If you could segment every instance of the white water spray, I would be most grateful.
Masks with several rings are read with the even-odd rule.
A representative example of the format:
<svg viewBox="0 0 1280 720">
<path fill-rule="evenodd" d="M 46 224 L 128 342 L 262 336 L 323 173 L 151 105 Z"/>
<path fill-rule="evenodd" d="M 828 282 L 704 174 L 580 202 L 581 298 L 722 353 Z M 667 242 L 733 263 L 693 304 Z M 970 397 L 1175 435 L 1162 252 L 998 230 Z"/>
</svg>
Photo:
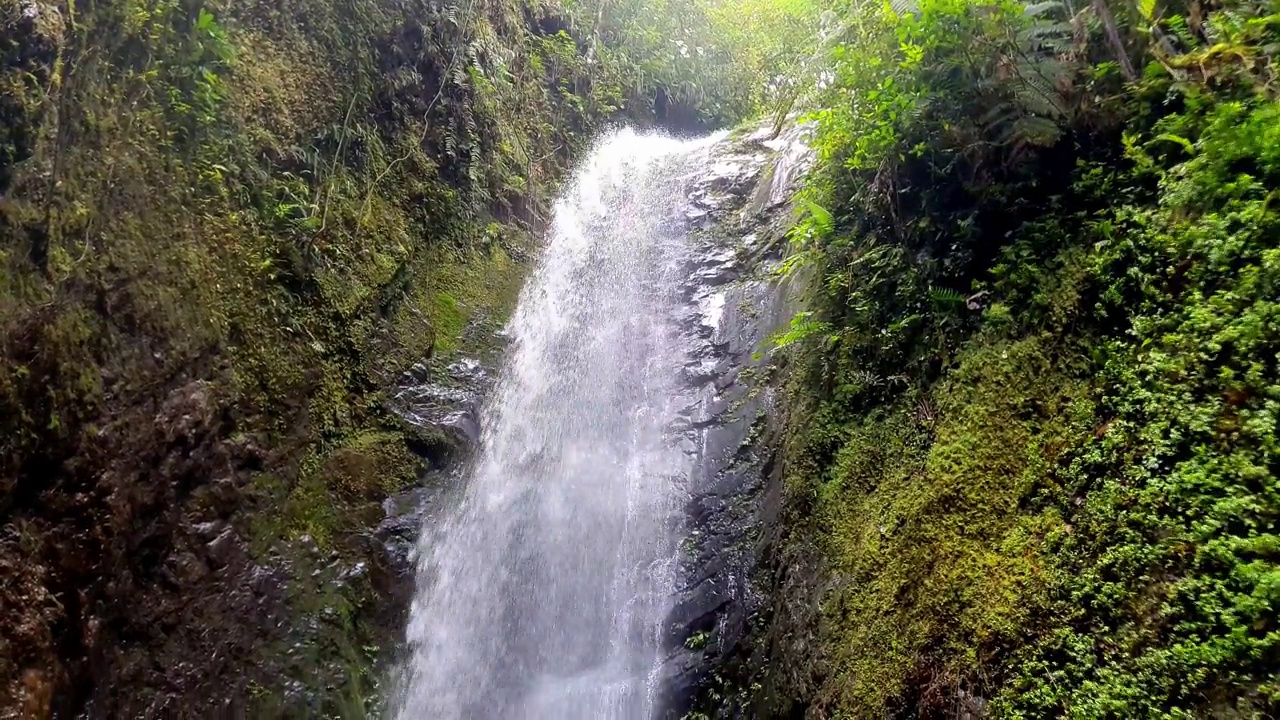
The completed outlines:
<svg viewBox="0 0 1280 720">
<path fill-rule="evenodd" d="M 623 130 L 601 141 L 556 205 L 550 243 L 521 296 L 510 330 L 513 346 L 486 413 L 479 453 L 457 506 L 439 526 L 425 529 L 419 550 L 419 583 L 406 636 L 410 651 L 394 702 L 394 716 L 403 720 L 501 719 L 506 720 L 646 720 L 655 714 L 663 621 L 670 610 L 682 527 L 682 504 L 690 460 L 669 431 L 684 402 L 679 370 L 687 360 L 676 318 L 689 250 L 684 220 L 686 179 L 704 164 L 713 140 L 685 142 Z"/>
</svg>

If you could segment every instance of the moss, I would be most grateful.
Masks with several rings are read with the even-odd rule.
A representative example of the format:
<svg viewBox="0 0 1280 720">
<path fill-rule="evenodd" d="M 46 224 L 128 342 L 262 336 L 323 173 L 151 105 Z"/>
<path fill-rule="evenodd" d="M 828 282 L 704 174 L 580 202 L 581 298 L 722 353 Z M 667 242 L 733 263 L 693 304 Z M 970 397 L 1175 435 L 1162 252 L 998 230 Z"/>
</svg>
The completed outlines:
<svg viewBox="0 0 1280 720">
<path fill-rule="evenodd" d="M 816 511 L 841 589 L 823 601 L 822 642 L 833 648 L 832 695 L 819 702 L 863 716 L 874 715 L 907 693 L 924 666 L 941 682 L 958 680 L 984 664 L 995 647 L 1016 642 L 1023 628 L 1046 603 L 1048 582 L 1043 540 L 1065 526 L 1057 511 L 1026 512 L 1036 491 L 1051 483 L 1058 455 L 1082 428 L 1073 426 L 1064 410 L 1082 398 L 1087 384 L 1071 379 L 1042 340 L 978 343 L 958 359 L 955 370 L 932 392 L 886 408 L 843 430 L 844 438 L 819 489 Z"/>
<path fill-rule="evenodd" d="M 571 38 L 555 68 L 530 61 L 540 45 L 519 7 L 480 6 L 446 22 L 441 7 L 416 1 L 394 10 L 374 0 L 196 4 L 157 2 L 77 4 L 75 21 L 38 2 L 38 29 L 14 21 L 17 3 L 0 6 L 0 128 L 0 506 L 14 519 L 48 520 L 51 543 L 42 551 L 51 569 L 41 580 L 52 595 L 84 597 L 47 631 L 60 635 L 29 663 L 60 669 L 57 712 L 73 715 L 100 683 L 102 712 L 120 714 L 168 689 L 156 677 L 123 676 L 117 655 L 89 664 L 74 628 L 100 623 L 105 646 L 157 653 L 157 647 L 111 641 L 117 633 L 149 624 L 165 583 L 121 583 L 115 569 L 130 566 L 130 578 L 152 578 L 200 554 L 186 528 L 230 520 L 262 566 L 290 568 L 290 633 L 309 622 L 302 600 L 318 589 L 297 540 L 307 534 L 346 563 L 368 558 L 367 531 L 381 519 L 379 500 L 415 480 L 419 463 L 398 420 L 384 407 L 384 390 L 409 366 L 433 356 L 490 352 L 526 268 L 530 231 L 570 156 L 615 107 L 604 94 L 573 98 L 577 124 L 556 123 L 576 78 L 585 79 L 589 64 Z M 221 705 L 224 689 L 249 678 L 276 701 L 284 681 L 269 671 L 284 660 L 276 638 L 226 650 L 227 665 L 196 663 L 201 678 L 185 683 L 192 713 Z M 215 389 L 220 413 L 197 438 L 155 425 L 171 395 L 197 379 Z M 339 622 L 325 639 L 335 663 L 356 667 L 368 690 L 370 628 Z M 225 572 L 225 587 L 179 589 L 227 602 L 204 611 L 209 623 L 227 622 L 246 576 Z M 100 541 L 102 557 L 81 575 L 60 561 Z M 106 538 L 107 497 L 114 518 L 160 518 Z M 471 73 L 449 66 L 460 47 L 503 47 L 476 55 Z M 346 591 L 338 605 L 366 607 L 372 589 Z M 293 676 L 321 695 L 337 691 L 300 669 Z M 169 454 L 206 460 L 201 473 L 162 459 Z M 156 488 L 174 489 L 173 498 L 146 505 Z M 21 689 L 0 677 L 0 702 Z M 96 607 L 122 608 L 111 617 L 94 615 Z M 327 650 L 307 655 L 324 666 Z M 163 633 L 137 643 L 166 643 Z"/>
<path fill-rule="evenodd" d="M 321 462 L 319 471 L 324 478 L 324 485 L 338 496 L 353 499 L 380 499 L 389 493 L 400 490 L 416 479 L 421 461 L 407 449 L 403 435 L 398 432 L 370 431 L 356 435 L 326 455 Z"/>
<path fill-rule="evenodd" d="M 830 221 L 803 220 L 819 277 L 809 300 L 815 332 L 795 337 L 789 441 L 782 451 L 787 501 L 778 557 L 761 699 L 771 711 L 835 717 L 937 717 L 988 713 L 995 717 L 1271 717 L 1277 710 L 1276 480 L 1277 227 L 1274 186 L 1280 179 L 1280 106 L 1247 74 L 1216 66 L 1214 82 L 1171 77 L 1155 63 L 1095 124 L 1073 119 L 1066 138 L 1010 161 L 953 144 L 941 130 L 967 122 L 980 97 L 965 96 L 938 116 L 876 115 L 877 130 L 828 118 L 818 144 L 835 158 L 813 189 Z M 937 6 L 908 21 L 945 55 L 983 48 L 981 34 L 950 36 L 949 14 L 963 6 Z M 1275 16 L 1232 30 L 1234 42 L 1271 55 L 1277 26 Z M 926 59 L 923 74 L 905 73 L 939 110 L 937 98 L 965 85 L 935 82 Z"/>
</svg>

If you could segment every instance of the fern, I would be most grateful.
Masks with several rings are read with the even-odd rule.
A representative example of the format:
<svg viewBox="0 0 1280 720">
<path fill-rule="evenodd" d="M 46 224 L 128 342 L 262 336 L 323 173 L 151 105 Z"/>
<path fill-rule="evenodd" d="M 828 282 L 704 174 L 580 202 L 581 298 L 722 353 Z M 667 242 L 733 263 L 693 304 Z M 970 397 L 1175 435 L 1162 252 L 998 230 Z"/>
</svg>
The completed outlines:
<svg viewBox="0 0 1280 720">
<path fill-rule="evenodd" d="M 1168 31 L 1174 35 L 1184 48 L 1194 47 L 1197 41 L 1190 28 L 1185 17 L 1178 15 L 1174 15 L 1164 19 L 1164 24 Z"/>
<path fill-rule="evenodd" d="M 1169 133 L 1163 133 L 1156 136 L 1153 141 L 1165 141 L 1174 143 L 1182 147 L 1189 155 L 1193 156 L 1197 153 L 1194 145 L 1187 139 L 1177 135 Z"/>
<path fill-rule="evenodd" d="M 987 127 L 997 127 L 1011 121 L 1016 117 L 1018 110 L 1011 102 L 998 102 L 986 112 L 978 116 L 977 122 L 980 126 Z"/>
<path fill-rule="evenodd" d="M 1043 117 L 1031 116 L 1025 116 L 1019 118 L 1012 123 L 1007 131 L 1005 141 L 1020 144 L 1028 144 L 1043 147 L 1053 146 L 1061 136 L 1062 130 L 1056 123 Z"/>
<path fill-rule="evenodd" d="M 1038 18 L 1055 10 L 1062 10 L 1064 6 L 1061 0 L 1045 0 L 1047 1 L 1030 4 L 1024 8 L 1024 13 L 1027 17 Z"/>
<path fill-rule="evenodd" d="M 803 202 L 812 220 L 814 228 L 821 237 L 832 233 L 834 229 L 834 221 L 830 212 L 813 201 L 805 199 Z"/>
<path fill-rule="evenodd" d="M 966 296 L 959 292 L 948 288 L 932 288 L 929 292 L 930 301 L 934 308 L 938 310 L 953 310 L 964 307 L 966 303 Z"/>
<path fill-rule="evenodd" d="M 770 339 L 769 344 L 776 349 L 781 349 L 798 344 L 819 335 L 827 335 L 828 340 L 838 339 L 838 335 L 831 335 L 832 327 L 828 322 L 812 320 L 813 312 L 805 311 L 796 314 L 790 322 L 787 330 L 774 334 Z"/>
<path fill-rule="evenodd" d="M 1028 113 L 1057 118 L 1064 116 L 1065 101 L 1055 87 L 1055 81 L 1062 72 L 1061 64 L 1052 61 L 1041 61 L 1036 63 L 1019 66 L 1016 70 L 1016 80 L 1013 85 L 1013 94 L 1015 102 Z M 1053 73 L 1047 76 L 1043 73 Z"/>
<path fill-rule="evenodd" d="M 921 11 L 917 0 L 890 0 L 889 5 L 893 12 L 899 16 L 914 15 Z"/>
</svg>

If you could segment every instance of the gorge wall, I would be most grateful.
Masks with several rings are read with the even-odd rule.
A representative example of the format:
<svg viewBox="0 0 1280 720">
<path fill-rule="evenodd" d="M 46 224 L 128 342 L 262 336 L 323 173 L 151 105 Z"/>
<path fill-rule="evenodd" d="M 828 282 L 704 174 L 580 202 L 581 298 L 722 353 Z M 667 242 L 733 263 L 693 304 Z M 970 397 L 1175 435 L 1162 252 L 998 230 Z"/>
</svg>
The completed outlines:
<svg viewBox="0 0 1280 720">
<path fill-rule="evenodd" d="M 653 77 L 641 82 L 626 57 L 602 39 L 612 15 L 539 3 L 325 0 L 267 3 L 148 0 L 137 2 L 6 0 L 0 6 L 0 552 L 0 716 L 19 717 L 361 716 L 372 711 L 386 651 L 400 638 L 406 578 L 383 545 L 407 534 L 398 494 L 424 473 L 441 473 L 459 454 L 468 430 L 450 424 L 461 387 L 476 384 L 470 360 L 488 358 L 535 246 L 554 184 L 582 144 L 609 118 L 657 122 Z M 660 109 L 693 125 L 707 119 L 673 92 Z M 412 394 L 444 414 L 406 412 Z"/>
<path fill-rule="evenodd" d="M 794 193 L 811 159 L 798 127 L 776 136 L 768 126 L 688 142 L 626 130 L 604 134 L 558 199 L 549 240 L 508 328 L 511 344 L 477 423 L 472 395 L 431 387 L 405 395 L 410 416 L 450 425 L 479 440 L 476 457 L 445 482 L 448 492 L 409 498 L 428 504 L 416 549 L 417 586 L 391 707 L 394 717 L 503 717 L 604 720 L 684 717 L 705 710 L 727 712 L 746 697 L 726 697 L 731 662 L 744 661 L 769 590 L 759 570 L 780 498 L 772 460 L 783 425 L 770 339 L 793 315 L 801 283 L 782 272 Z"/>
<path fill-rule="evenodd" d="M 780 397 L 787 412 L 773 467 L 780 510 L 769 527 L 759 584 L 769 589 L 748 641 L 747 662 L 720 666 L 729 688 L 706 698 L 708 716 L 843 718 L 1267 718 L 1277 714 L 1279 485 L 1277 264 L 1280 109 L 1273 80 L 1254 63 L 1273 63 L 1280 18 L 1266 3 L 1161 3 L 1157 9 L 1091 6 L 921 2 L 861 5 L 830 59 L 830 84 L 810 137 L 816 156 L 790 237 L 794 263 L 811 269 L 803 310 L 777 339 L 774 354 L 788 363 Z M 1225 60 L 1226 46 L 1253 60 Z"/>
<path fill-rule="evenodd" d="M 740 54 L 690 40 L 700 3 L 381 0 L 0 0 L 0 717 L 363 717 L 377 713 L 411 591 L 412 544 L 438 514 L 478 430 L 477 410 L 506 341 L 501 329 L 535 253 L 555 185 L 589 138 L 610 121 L 663 122 L 688 130 L 729 123 L 763 107 L 813 109 L 805 138 L 747 130 L 716 146 L 685 215 L 698 253 L 677 322 L 698 348 L 680 389 L 694 397 L 679 429 L 697 449 L 675 605 L 662 633 L 662 682 L 671 716 L 688 718 L 1271 717 L 1277 714 L 1280 349 L 1280 114 L 1275 76 L 1280 21 L 1271 2 L 983 2 L 723 3 L 711 33 L 735 37 Z"/>
</svg>

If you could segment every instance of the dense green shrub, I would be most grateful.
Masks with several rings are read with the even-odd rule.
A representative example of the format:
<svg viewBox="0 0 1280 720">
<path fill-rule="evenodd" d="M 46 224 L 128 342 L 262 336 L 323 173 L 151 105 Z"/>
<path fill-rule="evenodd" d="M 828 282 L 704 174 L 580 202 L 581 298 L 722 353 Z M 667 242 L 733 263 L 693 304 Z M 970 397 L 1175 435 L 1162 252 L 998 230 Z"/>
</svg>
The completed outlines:
<svg viewBox="0 0 1280 720">
<path fill-rule="evenodd" d="M 1279 400 L 1277 291 L 1280 112 L 1271 75 L 1280 20 L 1261 4 L 1235 3 L 1208 13 L 1199 4 L 1106 9 L 943 0 L 861 6 L 830 50 L 831 79 L 813 116 L 821 162 L 793 237 L 798 259 L 820 272 L 809 315 L 782 339 L 803 359 L 793 383 L 792 437 L 785 451 L 790 515 L 784 547 L 817 547 L 819 580 L 790 584 L 781 604 L 820 602 L 817 624 L 796 625 L 776 612 L 774 635 L 816 659 L 802 671 L 776 655 L 766 691 L 778 706 L 796 698 L 824 717 L 940 716 L 982 710 L 1009 717 L 1269 717 L 1277 710 L 1277 521 L 1280 517 L 1276 430 Z"/>
</svg>

